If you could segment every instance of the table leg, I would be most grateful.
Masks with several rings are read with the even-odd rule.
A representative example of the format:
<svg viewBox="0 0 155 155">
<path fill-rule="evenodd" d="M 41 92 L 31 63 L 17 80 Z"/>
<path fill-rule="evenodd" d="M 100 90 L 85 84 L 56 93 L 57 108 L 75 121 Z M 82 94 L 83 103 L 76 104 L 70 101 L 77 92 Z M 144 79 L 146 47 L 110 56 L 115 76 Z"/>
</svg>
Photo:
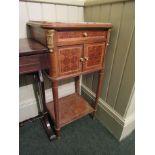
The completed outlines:
<svg viewBox="0 0 155 155">
<path fill-rule="evenodd" d="M 102 69 L 101 71 L 99 71 L 98 83 L 96 92 L 96 96 L 94 109 L 95 109 L 93 113 L 93 118 L 94 120 L 95 116 L 97 109 L 98 102 L 101 92 L 102 85 L 104 72 Z"/>
<path fill-rule="evenodd" d="M 55 115 L 55 128 L 57 137 L 61 136 L 60 135 L 60 124 L 59 111 L 59 107 L 58 92 L 58 81 L 52 81 L 52 85 L 53 95 L 54 111 Z"/>
<path fill-rule="evenodd" d="M 50 141 L 56 137 L 56 136 L 53 131 L 51 127 L 51 123 L 50 123 L 47 111 L 46 104 L 45 93 L 44 82 L 43 77 L 41 69 L 38 73 L 39 79 L 39 87 L 41 100 L 43 108 L 41 113 L 43 116 L 41 120 L 43 125 L 45 129 L 47 134 Z"/>
<path fill-rule="evenodd" d="M 79 94 L 80 94 L 80 76 L 76 76 L 78 77 L 75 77 L 75 92 Z"/>
</svg>

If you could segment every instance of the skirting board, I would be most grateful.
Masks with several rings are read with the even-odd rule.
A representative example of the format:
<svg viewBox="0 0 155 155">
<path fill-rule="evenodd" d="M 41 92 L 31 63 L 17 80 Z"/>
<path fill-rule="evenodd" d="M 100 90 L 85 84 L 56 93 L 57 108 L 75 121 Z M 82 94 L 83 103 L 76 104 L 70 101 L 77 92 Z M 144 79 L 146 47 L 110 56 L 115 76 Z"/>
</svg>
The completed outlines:
<svg viewBox="0 0 155 155">
<path fill-rule="evenodd" d="M 30 118 L 34 117 L 38 115 L 38 104 L 35 98 L 28 98 L 28 99 L 21 101 L 20 105 L 19 106 L 19 121 L 21 122 Z M 59 86 L 58 90 L 59 94 L 59 98 L 69 95 L 75 92 L 75 87 L 74 82 L 72 82 Z M 53 100 L 52 91 L 52 89 L 47 89 L 45 92 L 46 98 L 46 102 L 49 102 Z"/>
<path fill-rule="evenodd" d="M 134 123 L 135 122 L 134 115 L 130 115 L 129 117 L 125 118 L 124 118 L 120 115 L 111 107 L 104 101 L 100 98 L 99 101 L 99 105 L 98 107 L 96 116 L 99 121 L 117 138 L 120 142 L 122 140 L 130 134 L 134 129 L 135 128 Z M 87 87 L 83 84 L 82 85 L 82 94 L 87 100 L 91 102 L 95 100 L 95 93 L 93 92 Z"/>
</svg>

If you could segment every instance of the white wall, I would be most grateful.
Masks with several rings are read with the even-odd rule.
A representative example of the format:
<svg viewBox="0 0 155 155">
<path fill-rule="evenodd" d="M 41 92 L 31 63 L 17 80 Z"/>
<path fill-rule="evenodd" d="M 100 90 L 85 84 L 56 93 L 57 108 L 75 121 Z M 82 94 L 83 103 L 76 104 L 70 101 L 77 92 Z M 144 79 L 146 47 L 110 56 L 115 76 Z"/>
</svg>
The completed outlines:
<svg viewBox="0 0 155 155">
<path fill-rule="evenodd" d="M 62 22 L 83 22 L 84 18 L 83 13 L 83 7 L 81 6 L 62 5 L 46 3 L 42 3 L 24 2 L 19 2 L 19 38 L 25 38 L 27 37 L 26 26 L 26 22 L 30 20 L 44 20 Z M 19 120 L 20 122 L 35 116 L 38 115 L 38 110 L 35 97 L 33 85 L 34 79 L 33 80 L 33 75 L 28 75 L 24 76 L 20 76 L 19 104 Z M 61 86 L 59 90 L 60 94 L 60 96 L 64 96 L 72 93 L 75 91 L 74 86 L 74 82 L 71 82 Z M 52 98 L 52 93 L 50 88 L 49 87 L 46 91 L 46 97 L 48 101 L 53 99 Z M 45 83 L 48 83 L 50 85 L 49 81 Z"/>
<path fill-rule="evenodd" d="M 125 122 L 125 123 L 120 139 L 121 140 L 127 137 L 135 128 L 135 91 L 134 86 L 130 97 L 130 99 L 128 105 L 128 106 L 125 117 L 124 116 Z"/>
<path fill-rule="evenodd" d="M 58 5 L 47 3 L 42 3 L 24 2 L 19 2 L 19 38 L 24 38 L 27 36 L 26 33 L 26 22 L 30 20 L 44 20 L 62 22 L 81 22 L 84 20 L 83 13 L 83 7 L 79 6 L 60 5 Z"/>
</svg>

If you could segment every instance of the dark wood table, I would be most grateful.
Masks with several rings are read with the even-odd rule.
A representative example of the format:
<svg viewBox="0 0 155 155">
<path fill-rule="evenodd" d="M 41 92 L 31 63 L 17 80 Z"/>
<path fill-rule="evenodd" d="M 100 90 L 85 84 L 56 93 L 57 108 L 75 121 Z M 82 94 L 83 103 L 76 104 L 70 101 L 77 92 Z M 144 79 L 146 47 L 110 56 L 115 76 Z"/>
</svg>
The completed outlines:
<svg viewBox="0 0 155 155">
<path fill-rule="evenodd" d="M 20 75 L 25 74 L 35 74 L 35 77 L 37 84 L 38 82 L 40 98 L 42 103 L 42 111 L 39 112 L 39 118 L 41 118 L 42 123 L 50 140 L 54 139 L 56 137 L 52 127 L 52 123 L 48 115 L 47 110 L 45 104 L 46 103 L 45 96 L 44 82 L 43 75 L 42 71 L 45 69 L 48 69 L 49 65 L 48 58 L 48 49 L 39 43 L 31 39 L 20 39 L 19 42 L 19 73 Z M 33 119 L 34 118 L 31 118 L 31 122 Z M 23 122 L 19 123 L 22 124 L 23 124 Z M 24 122 L 26 122 L 25 120 Z"/>
</svg>

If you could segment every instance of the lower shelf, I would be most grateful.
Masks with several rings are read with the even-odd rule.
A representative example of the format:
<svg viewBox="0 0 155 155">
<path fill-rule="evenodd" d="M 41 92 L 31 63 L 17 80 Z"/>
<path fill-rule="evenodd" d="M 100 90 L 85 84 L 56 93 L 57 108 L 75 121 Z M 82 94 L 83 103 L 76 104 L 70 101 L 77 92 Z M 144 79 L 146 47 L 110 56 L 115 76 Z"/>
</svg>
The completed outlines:
<svg viewBox="0 0 155 155">
<path fill-rule="evenodd" d="M 63 126 L 72 122 L 88 114 L 93 112 L 94 110 L 89 104 L 88 102 L 84 100 L 81 96 L 76 93 L 73 94 L 59 99 L 59 121 L 60 127 L 64 127 Z M 47 108 L 49 113 L 51 117 L 55 120 L 54 110 L 54 106 L 53 102 L 49 102 L 48 104 L 47 102 Z"/>
</svg>

